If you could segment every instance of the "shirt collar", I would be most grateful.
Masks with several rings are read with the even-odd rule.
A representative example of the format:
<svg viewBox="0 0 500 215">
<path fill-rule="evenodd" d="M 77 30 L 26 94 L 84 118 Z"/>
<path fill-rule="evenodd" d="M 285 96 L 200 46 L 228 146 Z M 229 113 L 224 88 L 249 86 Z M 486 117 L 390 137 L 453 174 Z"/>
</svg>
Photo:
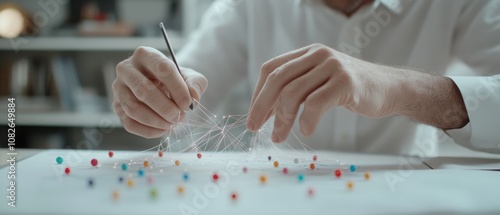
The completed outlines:
<svg viewBox="0 0 500 215">
<path fill-rule="evenodd" d="M 374 0 L 373 6 L 377 7 L 381 4 L 390 10 L 391 10 L 391 12 L 395 14 L 399 14 L 401 13 L 403 9 L 403 5 L 401 1 L 402 0 Z M 305 2 L 320 1 L 324 1 L 322 0 L 300 0 L 299 1 Z"/>
<path fill-rule="evenodd" d="M 403 8 L 403 6 L 401 0 L 375 0 L 375 4 L 376 3 L 378 2 L 382 4 L 390 10 L 391 10 L 391 12 L 395 14 L 399 14 L 402 12 Z"/>
</svg>

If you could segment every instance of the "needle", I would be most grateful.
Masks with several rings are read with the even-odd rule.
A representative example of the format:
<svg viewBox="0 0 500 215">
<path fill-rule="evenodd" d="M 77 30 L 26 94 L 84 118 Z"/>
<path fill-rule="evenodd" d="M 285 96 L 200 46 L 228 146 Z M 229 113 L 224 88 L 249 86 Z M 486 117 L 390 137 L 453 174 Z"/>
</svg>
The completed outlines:
<svg viewBox="0 0 500 215">
<path fill-rule="evenodd" d="M 170 55 L 171 56 L 174 63 L 180 75 L 184 78 L 179 67 L 177 62 L 175 56 L 174 52 L 170 44 L 165 27 L 164 26 L 162 21 L 160 24 L 160 27 L 162 31 L 163 36 L 168 48 Z M 193 104 L 192 101 L 189 107 L 192 111 L 193 109 Z"/>
</svg>

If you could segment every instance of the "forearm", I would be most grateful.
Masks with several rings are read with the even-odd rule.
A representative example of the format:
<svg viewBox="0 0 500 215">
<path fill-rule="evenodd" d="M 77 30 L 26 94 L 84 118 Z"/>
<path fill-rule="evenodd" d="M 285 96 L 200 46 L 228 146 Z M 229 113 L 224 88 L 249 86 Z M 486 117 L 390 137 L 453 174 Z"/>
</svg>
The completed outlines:
<svg viewBox="0 0 500 215">
<path fill-rule="evenodd" d="M 442 76 L 432 75 L 416 71 L 404 69 L 399 78 L 399 86 L 401 90 L 396 94 L 399 98 L 398 106 L 395 110 L 396 114 L 402 115 L 418 122 L 426 124 L 446 130 L 460 128 L 466 125 L 469 121 L 467 111 L 461 94 L 458 88 L 450 78 Z"/>
</svg>

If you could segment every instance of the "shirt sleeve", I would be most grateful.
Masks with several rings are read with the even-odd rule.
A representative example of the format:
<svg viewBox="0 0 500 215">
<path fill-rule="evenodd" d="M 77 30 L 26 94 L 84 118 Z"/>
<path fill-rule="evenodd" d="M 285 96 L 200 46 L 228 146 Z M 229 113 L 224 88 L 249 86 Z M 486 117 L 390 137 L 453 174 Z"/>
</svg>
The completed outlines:
<svg viewBox="0 0 500 215">
<path fill-rule="evenodd" d="M 475 76 L 454 76 L 450 77 L 455 83 L 461 92 L 467 111 L 470 121 L 468 125 L 460 129 L 448 130 L 447 133 L 458 143 L 467 147 L 478 150 L 491 152 L 500 153 L 500 43 L 500 1 L 465 1 L 468 2 L 464 7 L 460 16 L 457 22 L 453 47 L 454 54 L 474 71 Z"/>
<path fill-rule="evenodd" d="M 500 153 L 500 75 L 480 77 L 482 76 L 460 77 L 458 76 L 450 77 L 458 87 L 461 93 L 465 103 L 470 121 L 468 125 L 461 129 L 449 130 L 447 133 L 458 143 L 473 149 Z"/>
<path fill-rule="evenodd" d="M 180 51 L 178 55 L 179 65 L 183 67 L 187 67 L 203 74 L 208 79 L 208 86 L 206 91 L 203 95 L 200 102 L 203 106 L 209 110 L 214 110 L 226 97 L 230 95 L 231 90 L 244 79 L 247 69 L 247 50 L 246 40 L 247 36 L 246 11 L 247 10 L 246 1 L 234 0 L 216 0 L 209 8 L 203 16 L 199 27 L 190 36 L 187 43 Z"/>
</svg>

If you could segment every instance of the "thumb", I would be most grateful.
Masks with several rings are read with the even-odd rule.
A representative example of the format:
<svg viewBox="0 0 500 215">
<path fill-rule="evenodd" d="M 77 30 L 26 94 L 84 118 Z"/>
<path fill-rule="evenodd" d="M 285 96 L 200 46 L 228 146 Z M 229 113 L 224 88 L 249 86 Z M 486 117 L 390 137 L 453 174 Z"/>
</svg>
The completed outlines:
<svg viewBox="0 0 500 215">
<path fill-rule="evenodd" d="M 187 84 L 190 93 L 193 99 L 199 101 L 201 97 L 205 91 L 208 85 L 208 82 L 205 76 L 191 69 L 184 68 L 180 70 L 182 70 L 183 76 Z"/>
</svg>

